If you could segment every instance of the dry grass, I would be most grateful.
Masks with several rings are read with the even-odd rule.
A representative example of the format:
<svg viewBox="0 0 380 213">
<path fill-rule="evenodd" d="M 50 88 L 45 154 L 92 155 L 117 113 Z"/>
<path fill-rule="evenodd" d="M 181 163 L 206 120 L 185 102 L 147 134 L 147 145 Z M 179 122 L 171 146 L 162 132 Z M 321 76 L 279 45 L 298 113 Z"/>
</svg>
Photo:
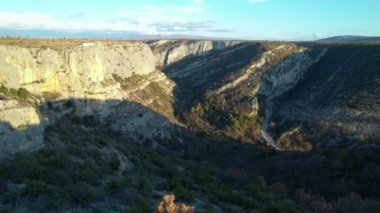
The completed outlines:
<svg viewBox="0 0 380 213">
<path fill-rule="evenodd" d="M 4 45 L 15 46 L 30 48 L 48 48 L 56 50 L 58 50 L 70 48 L 77 48 L 81 43 L 100 41 L 104 43 L 105 44 L 113 44 L 125 42 L 126 41 L 121 40 L 103 39 L 71 39 L 64 38 L 52 39 L 43 39 L 35 38 L 31 39 L 27 38 L 18 38 L 0 37 L 0 45 Z"/>
</svg>

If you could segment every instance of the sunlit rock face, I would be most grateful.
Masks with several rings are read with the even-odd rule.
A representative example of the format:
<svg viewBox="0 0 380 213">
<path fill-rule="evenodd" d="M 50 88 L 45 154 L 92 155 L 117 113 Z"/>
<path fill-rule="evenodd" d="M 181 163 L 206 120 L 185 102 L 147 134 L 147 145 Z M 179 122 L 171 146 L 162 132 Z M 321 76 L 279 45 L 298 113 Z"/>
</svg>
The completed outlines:
<svg viewBox="0 0 380 213">
<path fill-rule="evenodd" d="M 36 47 L 29 47 L 14 45 L 0 45 L 0 84 L 12 89 L 25 88 L 32 96 L 26 100 L 20 100 L 16 97 L 6 97 L 0 100 L 0 116 L 1 122 L 0 135 L 0 160 L 17 152 L 35 149 L 43 145 L 43 133 L 46 126 L 65 114 L 70 113 L 74 109 L 65 109 L 64 105 L 67 100 L 72 100 L 75 111 L 79 116 L 88 115 L 94 115 L 103 120 L 113 111 L 113 107 L 118 105 L 128 96 L 119 83 L 115 79 L 124 79 L 136 75 L 148 75 L 155 71 L 155 59 L 149 46 L 141 42 L 123 42 L 111 43 L 95 42 L 66 48 Z"/>
<path fill-rule="evenodd" d="M 0 69 L 2 74 L 0 77 L 0 82 L 12 88 L 18 88 L 22 87 L 33 93 L 38 94 L 46 92 L 59 92 L 64 97 L 70 97 L 79 98 L 94 90 L 107 90 L 114 77 L 127 78 L 134 74 L 139 75 L 145 75 L 155 71 L 155 61 L 150 47 L 146 44 L 139 42 L 129 42 L 113 44 L 104 44 L 100 42 L 96 42 L 93 46 L 81 46 L 60 50 L 54 50 L 47 47 L 35 48 L 30 48 L 0 45 Z"/>
<path fill-rule="evenodd" d="M 152 47 L 154 55 L 156 56 L 156 63 L 157 67 L 162 67 L 167 66 L 171 64 L 189 56 L 193 56 L 202 55 L 214 50 L 221 50 L 226 48 L 241 43 L 236 41 L 187 41 L 165 40 L 161 40 L 154 42 L 150 43 L 151 48 Z"/>
</svg>

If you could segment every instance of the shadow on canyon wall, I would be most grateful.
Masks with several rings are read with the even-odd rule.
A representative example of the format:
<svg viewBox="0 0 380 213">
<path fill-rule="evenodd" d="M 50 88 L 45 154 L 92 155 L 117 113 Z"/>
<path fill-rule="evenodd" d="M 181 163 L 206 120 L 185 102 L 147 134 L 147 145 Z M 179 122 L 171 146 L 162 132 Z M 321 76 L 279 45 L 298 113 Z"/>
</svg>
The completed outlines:
<svg viewBox="0 0 380 213">
<path fill-rule="evenodd" d="M 170 122 L 165 116 L 153 111 L 138 103 L 122 100 L 111 100 L 76 99 L 49 101 L 42 103 L 35 108 L 40 118 L 40 124 L 31 125 L 26 124 L 19 127 L 14 127 L 9 123 L 0 119 L 0 160 L 11 154 L 14 154 L 18 150 L 23 151 L 37 149 L 43 145 L 43 138 L 44 130 L 49 126 L 54 124 L 66 117 L 72 117 L 73 119 L 82 118 L 76 122 L 82 122 L 87 125 L 100 120 L 107 125 L 108 128 L 118 131 L 142 141 L 149 139 L 169 140 L 171 133 L 175 129 L 181 129 L 177 125 Z"/>
<path fill-rule="evenodd" d="M 176 83 L 176 86 L 174 90 L 175 103 L 174 104 L 176 116 L 180 116 L 181 112 L 189 111 L 193 106 L 196 103 L 203 100 L 207 94 L 207 90 L 215 89 L 232 80 L 227 77 L 233 74 L 238 74 L 244 68 L 249 65 L 252 61 L 260 56 L 260 44 L 256 43 L 243 43 L 221 50 L 210 51 L 198 56 L 188 56 L 164 68 L 164 73 Z"/>
<path fill-rule="evenodd" d="M 328 46 L 329 49 L 319 62 L 313 65 L 307 70 L 303 80 L 292 89 L 288 91 L 273 101 L 273 122 L 277 124 L 276 129 L 271 129 L 278 133 L 284 131 L 291 126 L 303 125 L 308 126 L 310 135 L 326 131 L 327 138 L 315 138 L 318 140 L 323 140 L 327 141 L 339 138 L 346 140 L 370 140 L 375 141 L 380 138 L 380 92 L 380 87 L 378 82 L 380 79 L 380 45 L 350 44 L 332 45 Z M 330 124 L 324 126 L 323 122 Z"/>
</svg>

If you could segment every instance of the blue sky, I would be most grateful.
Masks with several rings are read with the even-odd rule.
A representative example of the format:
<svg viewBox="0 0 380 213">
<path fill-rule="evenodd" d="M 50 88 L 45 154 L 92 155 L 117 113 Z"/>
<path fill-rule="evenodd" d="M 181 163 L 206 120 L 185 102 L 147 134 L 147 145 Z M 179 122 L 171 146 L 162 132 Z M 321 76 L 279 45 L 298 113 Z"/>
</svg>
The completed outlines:
<svg viewBox="0 0 380 213">
<path fill-rule="evenodd" d="M 367 35 L 371 36 L 380 35 L 380 0 L 132 0 L 19 0 L 2 0 L 0 11 L 0 29 L 7 29 L 9 35 L 9 29 L 48 30 L 71 32 L 98 31 L 133 32 L 148 35 L 182 35 L 222 37 L 249 39 L 309 40 L 338 35 Z"/>
</svg>

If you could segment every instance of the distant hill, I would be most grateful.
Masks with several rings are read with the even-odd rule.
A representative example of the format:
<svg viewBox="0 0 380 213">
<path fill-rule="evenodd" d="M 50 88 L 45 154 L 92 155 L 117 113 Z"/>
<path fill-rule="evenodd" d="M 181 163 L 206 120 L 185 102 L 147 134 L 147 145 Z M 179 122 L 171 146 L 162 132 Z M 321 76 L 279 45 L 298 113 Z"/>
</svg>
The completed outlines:
<svg viewBox="0 0 380 213">
<path fill-rule="evenodd" d="M 336 36 L 323 39 L 318 40 L 318 41 L 333 42 L 356 42 L 373 41 L 380 41 L 380 37 L 362 36 L 352 36 L 349 35 L 345 36 Z"/>
<path fill-rule="evenodd" d="M 138 40 L 160 40 L 165 39 L 172 40 L 176 39 L 191 40 L 243 40 L 238 38 L 231 38 L 215 37 L 201 36 L 182 34 L 171 35 L 153 34 L 142 34 L 137 32 L 129 31 L 102 31 L 98 30 L 80 31 L 71 31 L 49 30 L 27 29 L 0 29 L 0 37 L 7 37 L 34 38 L 75 38 L 82 39 L 80 38 L 97 39 L 115 39 Z"/>
</svg>

